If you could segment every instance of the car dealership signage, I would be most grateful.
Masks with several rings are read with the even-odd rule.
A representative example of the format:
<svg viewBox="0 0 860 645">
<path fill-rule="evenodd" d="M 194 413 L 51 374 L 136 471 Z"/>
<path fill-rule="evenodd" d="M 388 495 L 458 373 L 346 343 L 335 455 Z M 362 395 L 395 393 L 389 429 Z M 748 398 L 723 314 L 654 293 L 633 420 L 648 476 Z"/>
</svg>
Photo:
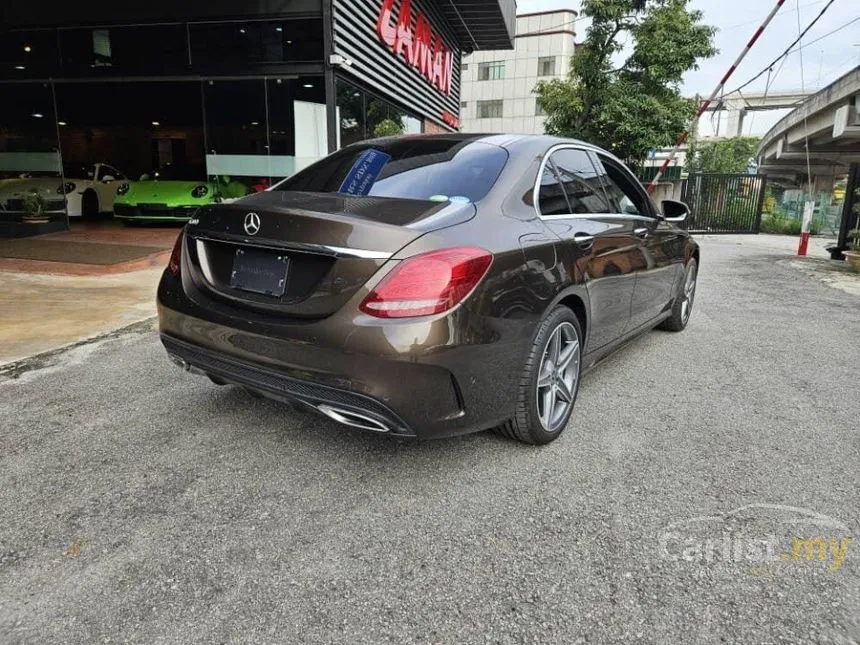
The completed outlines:
<svg viewBox="0 0 860 645">
<path fill-rule="evenodd" d="M 451 94 L 453 66 L 453 55 L 451 49 L 447 46 L 438 30 L 434 29 L 424 12 L 418 10 L 413 14 L 411 0 L 402 0 L 398 14 L 394 16 L 394 0 L 381 0 L 381 4 L 376 27 L 378 36 L 394 56 L 403 57 L 407 63 L 418 71 L 425 80 L 447 96 Z"/>
</svg>

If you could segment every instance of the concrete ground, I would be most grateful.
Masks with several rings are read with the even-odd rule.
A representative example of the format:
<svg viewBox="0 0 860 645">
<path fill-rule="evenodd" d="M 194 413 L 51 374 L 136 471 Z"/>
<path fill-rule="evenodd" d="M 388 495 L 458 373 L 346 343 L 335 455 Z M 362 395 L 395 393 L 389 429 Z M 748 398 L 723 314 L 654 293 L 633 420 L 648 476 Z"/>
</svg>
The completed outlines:
<svg viewBox="0 0 860 645">
<path fill-rule="evenodd" d="M 584 378 L 573 421 L 559 440 L 543 448 L 525 447 L 488 434 L 428 443 L 399 443 L 347 429 L 181 372 L 168 363 L 151 326 L 54 356 L 0 385 L 0 643 L 184 642 L 517 643 L 657 642 L 662 643 L 854 643 L 860 641 L 860 453 L 857 366 L 860 362 L 860 300 L 790 266 L 784 254 L 751 242 L 716 236 L 703 239 L 699 292 L 692 320 L 684 333 L 650 332 L 609 358 Z"/>
<path fill-rule="evenodd" d="M 0 273 L 4 288 L 0 292 L 0 365 L 16 361 L 32 355 L 53 350 L 94 337 L 155 316 L 155 292 L 163 267 L 110 275 L 92 276 L 75 276 L 22 273 Z"/>
<path fill-rule="evenodd" d="M 73 244 L 79 249 L 92 248 L 92 257 L 100 259 L 97 263 L 40 261 L 4 257 L 0 248 L 0 279 L 4 283 L 0 299 L 0 366 L 35 354 L 51 351 L 112 331 L 155 315 L 155 289 L 179 230 L 175 227 L 128 227 L 114 221 L 97 222 L 73 222 L 72 230 L 29 238 L 38 242 Z M 101 263 L 101 256 L 117 248 L 131 248 L 137 246 L 144 247 L 148 255 L 144 258 L 110 264 Z M 8 244 L 20 242 L 12 239 Z"/>
</svg>

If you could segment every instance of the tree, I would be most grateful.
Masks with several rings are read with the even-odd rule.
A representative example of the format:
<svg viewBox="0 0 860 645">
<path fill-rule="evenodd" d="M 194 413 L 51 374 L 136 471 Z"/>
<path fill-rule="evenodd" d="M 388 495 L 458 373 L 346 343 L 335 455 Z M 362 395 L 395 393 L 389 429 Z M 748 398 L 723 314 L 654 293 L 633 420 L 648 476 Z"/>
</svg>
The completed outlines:
<svg viewBox="0 0 860 645">
<path fill-rule="evenodd" d="M 400 123 L 390 118 L 386 118 L 376 124 L 373 130 L 373 137 L 383 137 L 403 134 L 404 130 L 402 123 Z"/>
<path fill-rule="evenodd" d="M 688 172 L 707 173 L 736 173 L 745 172 L 754 158 L 759 141 L 757 137 L 736 137 L 722 140 L 700 143 L 695 141 L 691 142 L 687 155 L 686 168 Z"/>
<path fill-rule="evenodd" d="M 569 78 L 539 82 L 535 89 L 538 102 L 547 115 L 545 129 L 547 133 L 580 138 L 609 149 L 633 166 L 639 165 L 650 150 L 670 146 L 689 125 L 696 109 L 695 101 L 683 97 L 679 91 L 683 74 L 698 67 L 698 61 L 716 54 L 712 42 L 715 29 L 701 23 L 702 12 L 688 9 L 689 0 L 583 0 L 581 15 L 592 20 L 585 40 L 574 56 Z"/>
</svg>

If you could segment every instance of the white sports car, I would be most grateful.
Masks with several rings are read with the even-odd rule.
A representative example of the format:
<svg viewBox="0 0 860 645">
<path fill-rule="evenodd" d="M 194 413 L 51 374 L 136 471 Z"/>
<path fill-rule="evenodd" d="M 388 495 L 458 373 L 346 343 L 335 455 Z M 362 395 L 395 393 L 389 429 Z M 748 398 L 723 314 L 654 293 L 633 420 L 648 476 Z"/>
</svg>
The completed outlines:
<svg viewBox="0 0 860 645">
<path fill-rule="evenodd" d="M 29 194 L 40 193 L 45 199 L 47 212 L 62 213 L 67 207 L 69 217 L 93 216 L 102 213 L 112 212 L 117 189 L 126 179 L 124 175 L 111 166 L 101 163 L 87 165 L 72 165 L 64 166 L 64 178 L 54 175 L 48 176 L 26 173 L 12 179 L 0 179 L 0 211 L 24 212 L 24 200 Z"/>
</svg>

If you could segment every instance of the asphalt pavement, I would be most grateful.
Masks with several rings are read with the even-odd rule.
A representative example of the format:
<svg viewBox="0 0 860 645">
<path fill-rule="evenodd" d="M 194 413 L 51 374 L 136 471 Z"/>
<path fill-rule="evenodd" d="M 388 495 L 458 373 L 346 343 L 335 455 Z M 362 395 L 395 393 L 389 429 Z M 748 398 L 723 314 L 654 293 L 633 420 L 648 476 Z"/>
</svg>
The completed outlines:
<svg viewBox="0 0 860 645">
<path fill-rule="evenodd" d="M 689 328 L 681 334 L 652 331 L 620 350 L 584 378 L 573 420 L 559 441 L 541 448 L 523 446 L 488 433 L 432 442 L 399 442 L 349 429 L 181 372 L 169 363 L 150 324 L 38 361 L 0 384 L 0 643 L 693 643 L 860 642 L 860 298 L 831 287 L 760 248 L 711 237 L 703 242 L 698 296 Z"/>
</svg>

